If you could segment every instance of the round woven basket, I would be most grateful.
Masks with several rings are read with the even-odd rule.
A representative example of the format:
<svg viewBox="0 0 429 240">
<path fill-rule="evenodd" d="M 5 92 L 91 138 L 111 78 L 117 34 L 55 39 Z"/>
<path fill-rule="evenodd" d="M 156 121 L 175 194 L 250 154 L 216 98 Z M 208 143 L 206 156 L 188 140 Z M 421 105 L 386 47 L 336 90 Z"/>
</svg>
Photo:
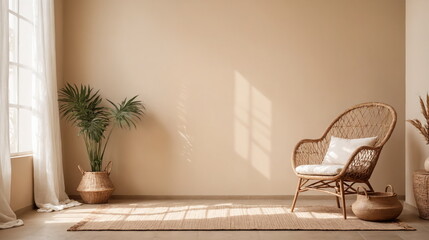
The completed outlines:
<svg viewBox="0 0 429 240">
<path fill-rule="evenodd" d="M 369 221 L 387 221 L 396 219 L 401 213 L 403 209 L 403 207 L 399 200 L 398 201 L 397 195 L 394 191 L 392 186 L 388 185 L 385 190 L 385 192 L 368 192 L 362 187 L 363 192 L 359 192 L 360 186 L 357 189 L 357 198 L 356 202 L 352 206 L 352 211 L 358 218 Z M 387 192 L 390 187 L 391 191 Z"/>
<path fill-rule="evenodd" d="M 83 171 L 79 165 L 78 167 L 82 174 L 82 179 L 77 189 L 84 203 L 90 204 L 94 204 L 107 203 L 110 197 L 114 190 L 113 184 L 109 177 L 111 170 L 111 161 L 109 163 L 104 171 L 100 172 L 89 172 Z"/>
</svg>

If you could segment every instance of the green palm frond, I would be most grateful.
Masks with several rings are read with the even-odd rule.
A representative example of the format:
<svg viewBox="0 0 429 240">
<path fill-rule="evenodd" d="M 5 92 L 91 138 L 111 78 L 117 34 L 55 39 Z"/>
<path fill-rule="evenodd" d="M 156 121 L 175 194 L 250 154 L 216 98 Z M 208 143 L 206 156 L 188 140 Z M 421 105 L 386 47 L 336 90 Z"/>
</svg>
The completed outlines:
<svg viewBox="0 0 429 240">
<path fill-rule="evenodd" d="M 97 142 L 101 141 L 104 133 L 109 124 L 109 115 L 107 109 L 104 107 L 100 106 L 102 99 L 100 96 L 98 91 L 94 92 L 90 86 L 78 86 L 67 83 L 66 86 L 59 91 L 60 113 L 69 121 L 80 129 L 79 133 L 88 137 L 88 138 Z"/>
<path fill-rule="evenodd" d="M 135 99 L 139 96 L 135 96 L 127 101 L 126 97 L 121 103 L 117 104 L 113 103 L 112 101 L 108 100 L 111 104 L 110 112 L 114 122 L 116 124 L 121 128 L 131 128 L 132 126 L 136 127 L 136 120 L 140 120 L 144 113 L 145 108 L 141 101 Z"/>
</svg>

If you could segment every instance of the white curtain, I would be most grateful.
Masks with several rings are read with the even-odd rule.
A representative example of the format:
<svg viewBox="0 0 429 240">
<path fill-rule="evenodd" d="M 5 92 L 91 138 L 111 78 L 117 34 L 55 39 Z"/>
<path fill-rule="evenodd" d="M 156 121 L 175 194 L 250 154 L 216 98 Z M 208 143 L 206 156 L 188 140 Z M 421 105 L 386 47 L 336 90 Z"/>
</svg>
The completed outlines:
<svg viewBox="0 0 429 240">
<path fill-rule="evenodd" d="M 1 0 L 0 7 L 0 229 L 23 225 L 23 221 L 15 218 L 17 217 L 10 206 L 11 178 L 11 165 L 9 143 L 9 113 L 8 90 L 9 64 L 9 46 L 8 42 L 9 37 L 8 12 L 8 0 Z"/>
<path fill-rule="evenodd" d="M 40 212 L 56 211 L 75 206 L 80 205 L 79 202 L 70 200 L 65 192 L 62 161 L 61 142 L 57 96 L 56 56 L 55 45 L 54 0 L 37 0 L 35 7 L 36 57 L 36 76 L 33 86 L 33 100 L 32 104 L 33 118 L 32 124 L 33 136 L 34 186 L 35 202 Z"/>
</svg>

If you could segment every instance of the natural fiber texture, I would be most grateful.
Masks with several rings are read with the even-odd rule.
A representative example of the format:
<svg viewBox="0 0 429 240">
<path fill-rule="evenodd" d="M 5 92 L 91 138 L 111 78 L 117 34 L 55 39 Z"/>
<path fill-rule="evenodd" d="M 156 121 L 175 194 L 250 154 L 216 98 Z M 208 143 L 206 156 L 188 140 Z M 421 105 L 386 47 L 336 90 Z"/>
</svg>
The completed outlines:
<svg viewBox="0 0 429 240">
<path fill-rule="evenodd" d="M 360 220 L 351 215 L 348 220 L 344 220 L 339 210 L 334 207 L 305 207 L 297 208 L 295 213 L 291 213 L 283 200 L 262 200 L 150 200 L 133 203 L 111 204 L 102 205 L 86 218 L 70 228 L 69 231 L 94 231 L 159 230 L 414 230 L 413 228 L 398 222 L 368 222 Z M 68 211 L 72 214 L 78 209 L 72 209 Z"/>
<path fill-rule="evenodd" d="M 429 173 L 425 171 L 416 171 L 415 173 L 414 171 L 413 182 L 413 186 L 414 194 L 417 206 L 419 212 L 419 216 L 424 219 L 429 219 Z"/>
<path fill-rule="evenodd" d="M 83 176 L 81 181 L 77 189 L 80 194 L 84 203 L 106 203 L 114 190 L 113 184 L 109 177 L 109 172 L 105 171 L 101 172 L 83 172 Z"/>
<path fill-rule="evenodd" d="M 373 192 L 367 193 L 365 189 L 361 193 L 358 186 L 357 200 L 353 203 L 352 208 L 353 213 L 359 218 L 363 220 L 374 221 L 387 221 L 396 219 L 401 214 L 403 210 L 403 206 L 400 202 L 398 198 L 391 185 L 388 185 L 385 190 L 385 192 Z M 390 191 L 387 190 L 390 189 Z"/>
<path fill-rule="evenodd" d="M 397 117 L 395 111 L 391 106 L 381 103 L 374 102 L 357 105 L 347 110 L 336 118 L 327 129 L 320 139 L 306 139 L 299 142 L 293 151 L 292 164 L 294 171 L 297 166 L 315 164 L 321 164 L 327 151 L 330 140 L 332 136 L 349 139 L 377 137 L 377 141 L 374 147 L 366 146 L 358 148 L 349 159 L 340 173 L 334 176 L 312 175 L 306 175 L 295 172 L 299 179 L 292 210 L 293 211 L 299 193 L 310 190 L 314 190 L 332 194 L 337 197 L 337 204 L 340 208 L 339 199 L 344 203 L 344 195 L 356 193 L 355 183 L 363 183 L 367 185 L 370 192 L 374 192 L 369 180 L 377 162 L 381 151 L 384 145 L 390 137 L 395 126 Z M 346 217 L 346 212 L 343 206 L 343 213 L 345 219 Z"/>
<path fill-rule="evenodd" d="M 321 164 L 328 148 L 331 136 L 348 139 L 377 137 L 377 141 L 374 147 L 363 148 L 356 152 L 351 159 L 350 163 L 340 175 L 344 180 L 366 182 L 370 177 L 377 162 L 380 151 L 389 138 L 396 124 L 396 114 L 393 108 L 385 104 L 379 103 L 366 103 L 354 107 L 346 111 L 334 120 L 320 139 L 311 140 L 307 139 L 298 143 L 294 151 L 293 162 L 294 168 L 300 165 L 317 164 Z"/>
</svg>

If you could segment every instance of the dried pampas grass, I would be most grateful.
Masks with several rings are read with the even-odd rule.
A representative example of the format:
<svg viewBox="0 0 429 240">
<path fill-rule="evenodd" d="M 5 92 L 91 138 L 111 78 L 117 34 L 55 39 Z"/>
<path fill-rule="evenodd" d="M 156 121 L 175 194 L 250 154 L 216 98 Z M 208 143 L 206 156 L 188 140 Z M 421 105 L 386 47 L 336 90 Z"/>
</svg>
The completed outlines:
<svg viewBox="0 0 429 240">
<path fill-rule="evenodd" d="M 426 145 L 427 143 L 429 146 L 429 94 L 427 94 L 426 99 L 426 105 L 421 97 L 419 97 L 423 116 L 424 116 L 426 122 L 424 123 L 417 119 L 410 120 L 406 120 L 419 130 L 420 133 L 422 134 L 426 141 Z"/>
</svg>

